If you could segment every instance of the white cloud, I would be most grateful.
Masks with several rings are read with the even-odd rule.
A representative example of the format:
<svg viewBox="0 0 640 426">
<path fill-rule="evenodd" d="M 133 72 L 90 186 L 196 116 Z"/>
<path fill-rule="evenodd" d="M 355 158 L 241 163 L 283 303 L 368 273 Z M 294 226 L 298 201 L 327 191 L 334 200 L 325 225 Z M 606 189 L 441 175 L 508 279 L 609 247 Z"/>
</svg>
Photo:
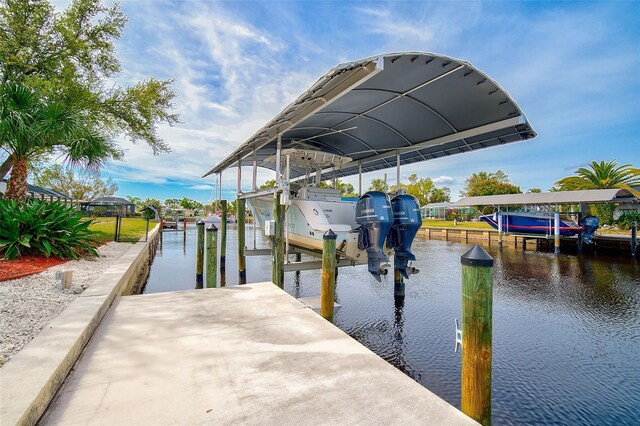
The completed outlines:
<svg viewBox="0 0 640 426">
<path fill-rule="evenodd" d="M 457 182 L 455 178 L 450 176 L 442 175 L 432 179 L 435 185 L 449 185 L 453 184 Z"/>
<path fill-rule="evenodd" d="M 633 117 L 639 106 L 633 104 L 638 80 L 632 71 L 640 66 L 638 54 L 632 48 L 633 36 L 617 40 L 611 35 L 617 31 L 607 7 L 596 5 L 588 7 L 561 6 L 546 12 L 528 10 L 528 5 L 511 4 L 505 7 L 479 3 L 377 3 L 373 6 L 320 3 L 318 7 L 330 10 L 322 16 L 322 25 L 311 24 L 306 9 L 279 3 L 191 2 L 135 1 L 122 4 L 131 19 L 120 47 L 124 69 L 121 81 L 130 84 L 152 74 L 159 78 L 175 77 L 176 105 L 183 122 L 175 127 L 160 126 L 158 132 L 172 148 L 172 153 L 154 157 L 147 145 L 122 144 L 127 149 L 126 162 L 112 164 L 108 173 L 120 181 L 150 182 L 189 187 L 212 184 L 214 176 L 202 181 L 201 175 L 248 138 L 334 64 L 391 50 L 416 50 L 433 51 L 468 60 L 498 81 L 516 99 L 540 135 L 537 141 L 432 161 L 424 165 L 403 168 L 403 174 L 415 171 L 423 177 L 436 176 L 434 183 L 451 186 L 454 194 L 471 172 L 503 168 L 504 161 L 513 162 L 512 175 L 522 168 L 522 158 L 530 159 L 529 168 L 549 167 L 553 159 L 533 157 L 534 150 L 563 149 L 565 140 L 580 141 L 589 137 L 594 127 Z M 231 169 L 223 174 L 223 188 L 236 190 L 236 171 Z M 581 162 L 596 147 L 593 143 L 572 162 Z M 271 171 L 260 169 L 258 182 L 274 177 Z M 245 189 L 250 186 L 250 169 L 243 170 Z M 542 186 L 525 180 L 521 186 Z M 560 151 L 556 158 L 569 158 Z M 389 182 L 396 177 L 391 171 Z"/>
<path fill-rule="evenodd" d="M 195 185 L 189 186 L 189 189 L 198 190 L 208 191 L 212 191 L 216 189 L 216 186 L 214 185 L 202 184 L 197 184 L 199 185 Z"/>
</svg>

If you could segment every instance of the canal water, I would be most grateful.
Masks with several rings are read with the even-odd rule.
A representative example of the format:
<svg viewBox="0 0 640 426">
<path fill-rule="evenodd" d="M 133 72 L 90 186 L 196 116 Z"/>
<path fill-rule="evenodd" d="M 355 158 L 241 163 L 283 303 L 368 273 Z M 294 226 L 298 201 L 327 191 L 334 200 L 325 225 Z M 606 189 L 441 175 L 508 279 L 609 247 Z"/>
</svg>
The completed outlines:
<svg viewBox="0 0 640 426">
<path fill-rule="evenodd" d="M 640 263 L 625 256 L 615 257 L 563 255 L 489 247 L 487 251 L 495 258 L 493 316 L 493 382 L 492 411 L 494 424 L 640 424 Z M 370 277 L 364 266 L 340 268 L 337 283 L 337 300 L 342 306 L 335 318 L 336 325 L 418 382 L 456 407 L 460 407 L 460 353 L 454 353 L 454 318 L 461 318 L 461 279 L 460 256 L 473 245 L 421 239 L 414 241 L 415 265 L 421 272 L 407 280 L 405 303 L 395 305 L 392 279 L 379 283 Z M 184 248 L 182 232 L 165 232 L 162 250 L 157 252 L 145 290 L 149 293 L 195 288 L 195 226 L 191 223 Z M 297 281 L 294 273 L 285 273 L 285 290 L 296 297 L 318 296 L 320 292 L 320 271 L 302 271 Z M 269 256 L 247 257 L 247 282 L 271 281 L 271 264 Z M 233 225 L 229 231 L 227 257 L 227 285 L 237 285 L 236 231 Z M 247 225 L 247 247 L 253 247 L 253 229 Z M 257 247 L 267 247 L 259 231 Z"/>
</svg>

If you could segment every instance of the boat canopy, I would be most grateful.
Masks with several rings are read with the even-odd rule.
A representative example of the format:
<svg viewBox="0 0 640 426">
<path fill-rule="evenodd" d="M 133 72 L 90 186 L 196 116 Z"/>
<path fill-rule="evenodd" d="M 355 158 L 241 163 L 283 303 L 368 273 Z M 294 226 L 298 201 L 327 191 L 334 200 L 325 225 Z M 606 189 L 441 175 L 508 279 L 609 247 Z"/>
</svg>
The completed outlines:
<svg viewBox="0 0 640 426">
<path fill-rule="evenodd" d="M 595 190 L 585 190 L 533 193 L 492 195 L 488 196 L 465 197 L 455 202 L 455 206 L 480 206 L 484 205 L 489 206 L 514 205 L 545 205 L 568 204 L 593 203 L 620 202 L 638 202 L 638 198 L 633 195 L 630 191 L 623 189 L 597 189 Z"/>
<path fill-rule="evenodd" d="M 215 174 L 240 164 L 244 166 L 256 165 L 276 170 L 279 165 L 266 159 L 275 156 L 279 140 L 281 148 L 322 152 L 352 159 L 322 170 L 322 179 L 340 177 L 397 166 L 398 158 L 402 165 L 534 138 L 536 134 L 515 101 L 494 81 L 468 62 L 432 53 L 407 52 L 386 54 L 338 65 L 330 70 L 305 92 L 222 161 L 203 176 Z M 291 164 L 290 179 L 305 175 L 305 168 Z"/>
</svg>

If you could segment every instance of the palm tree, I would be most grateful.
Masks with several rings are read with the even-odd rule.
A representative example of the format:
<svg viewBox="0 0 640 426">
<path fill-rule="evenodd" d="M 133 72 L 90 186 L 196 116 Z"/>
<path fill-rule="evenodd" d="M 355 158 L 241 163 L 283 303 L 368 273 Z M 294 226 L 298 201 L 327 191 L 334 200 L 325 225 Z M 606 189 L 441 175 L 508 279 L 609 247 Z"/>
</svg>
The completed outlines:
<svg viewBox="0 0 640 426">
<path fill-rule="evenodd" d="M 599 163 L 594 161 L 589 164 L 589 168 L 582 167 L 575 171 L 575 176 L 571 176 L 560 179 L 554 184 L 561 190 L 611 189 L 616 188 L 628 190 L 637 197 L 640 197 L 640 193 L 632 188 L 634 186 L 640 186 L 640 169 L 634 167 L 630 164 L 625 164 L 618 166 L 617 162 L 615 160 L 607 162 L 603 161 Z"/>
<path fill-rule="evenodd" d="M 44 153 L 59 153 L 73 165 L 83 165 L 89 167 L 100 167 L 108 158 L 118 158 L 121 154 L 108 139 L 99 134 L 88 125 L 88 120 L 69 102 L 40 98 L 36 93 L 21 85 L 9 83 L 0 86 L 0 147 L 6 150 L 14 160 L 10 178 L 8 182 L 6 195 L 7 199 L 25 200 L 27 193 L 27 169 L 29 160 Z"/>
</svg>

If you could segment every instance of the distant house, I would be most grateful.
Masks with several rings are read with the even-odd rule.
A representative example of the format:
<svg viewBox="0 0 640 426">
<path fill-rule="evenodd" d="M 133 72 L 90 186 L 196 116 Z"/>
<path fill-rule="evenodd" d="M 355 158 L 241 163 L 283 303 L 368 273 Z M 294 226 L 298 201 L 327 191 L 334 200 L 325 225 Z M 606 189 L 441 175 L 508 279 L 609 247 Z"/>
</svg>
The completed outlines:
<svg viewBox="0 0 640 426">
<path fill-rule="evenodd" d="M 425 205 L 421 207 L 421 214 L 423 219 L 433 219 L 446 220 L 450 213 L 454 212 L 461 215 L 474 215 L 474 211 L 473 208 L 467 207 L 460 207 L 451 202 L 440 202 L 438 203 L 430 203 Z"/>
<path fill-rule="evenodd" d="M 40 199 L 48 201 L 56 201 L 64 203 L 72 203 L 75 201 L 70 196 L 48 188 L 43 188 L 32 184 L 28 184 L 27 197 L 32 198 Z M 0 199 L 2 199 L 7 189 L 7 181 L 4 179 L 0 181 Z"/>
<path fill-rule="evenodd" d="M 118 197 L 103 197 L 87 202 L 81 202 L 81 211 L 85 213 L 97 216 L 110 217 L 119 215 L 120 216 L 129 216 L 135 214 L 135 204 L 124 198 Z"/>
</svg>

